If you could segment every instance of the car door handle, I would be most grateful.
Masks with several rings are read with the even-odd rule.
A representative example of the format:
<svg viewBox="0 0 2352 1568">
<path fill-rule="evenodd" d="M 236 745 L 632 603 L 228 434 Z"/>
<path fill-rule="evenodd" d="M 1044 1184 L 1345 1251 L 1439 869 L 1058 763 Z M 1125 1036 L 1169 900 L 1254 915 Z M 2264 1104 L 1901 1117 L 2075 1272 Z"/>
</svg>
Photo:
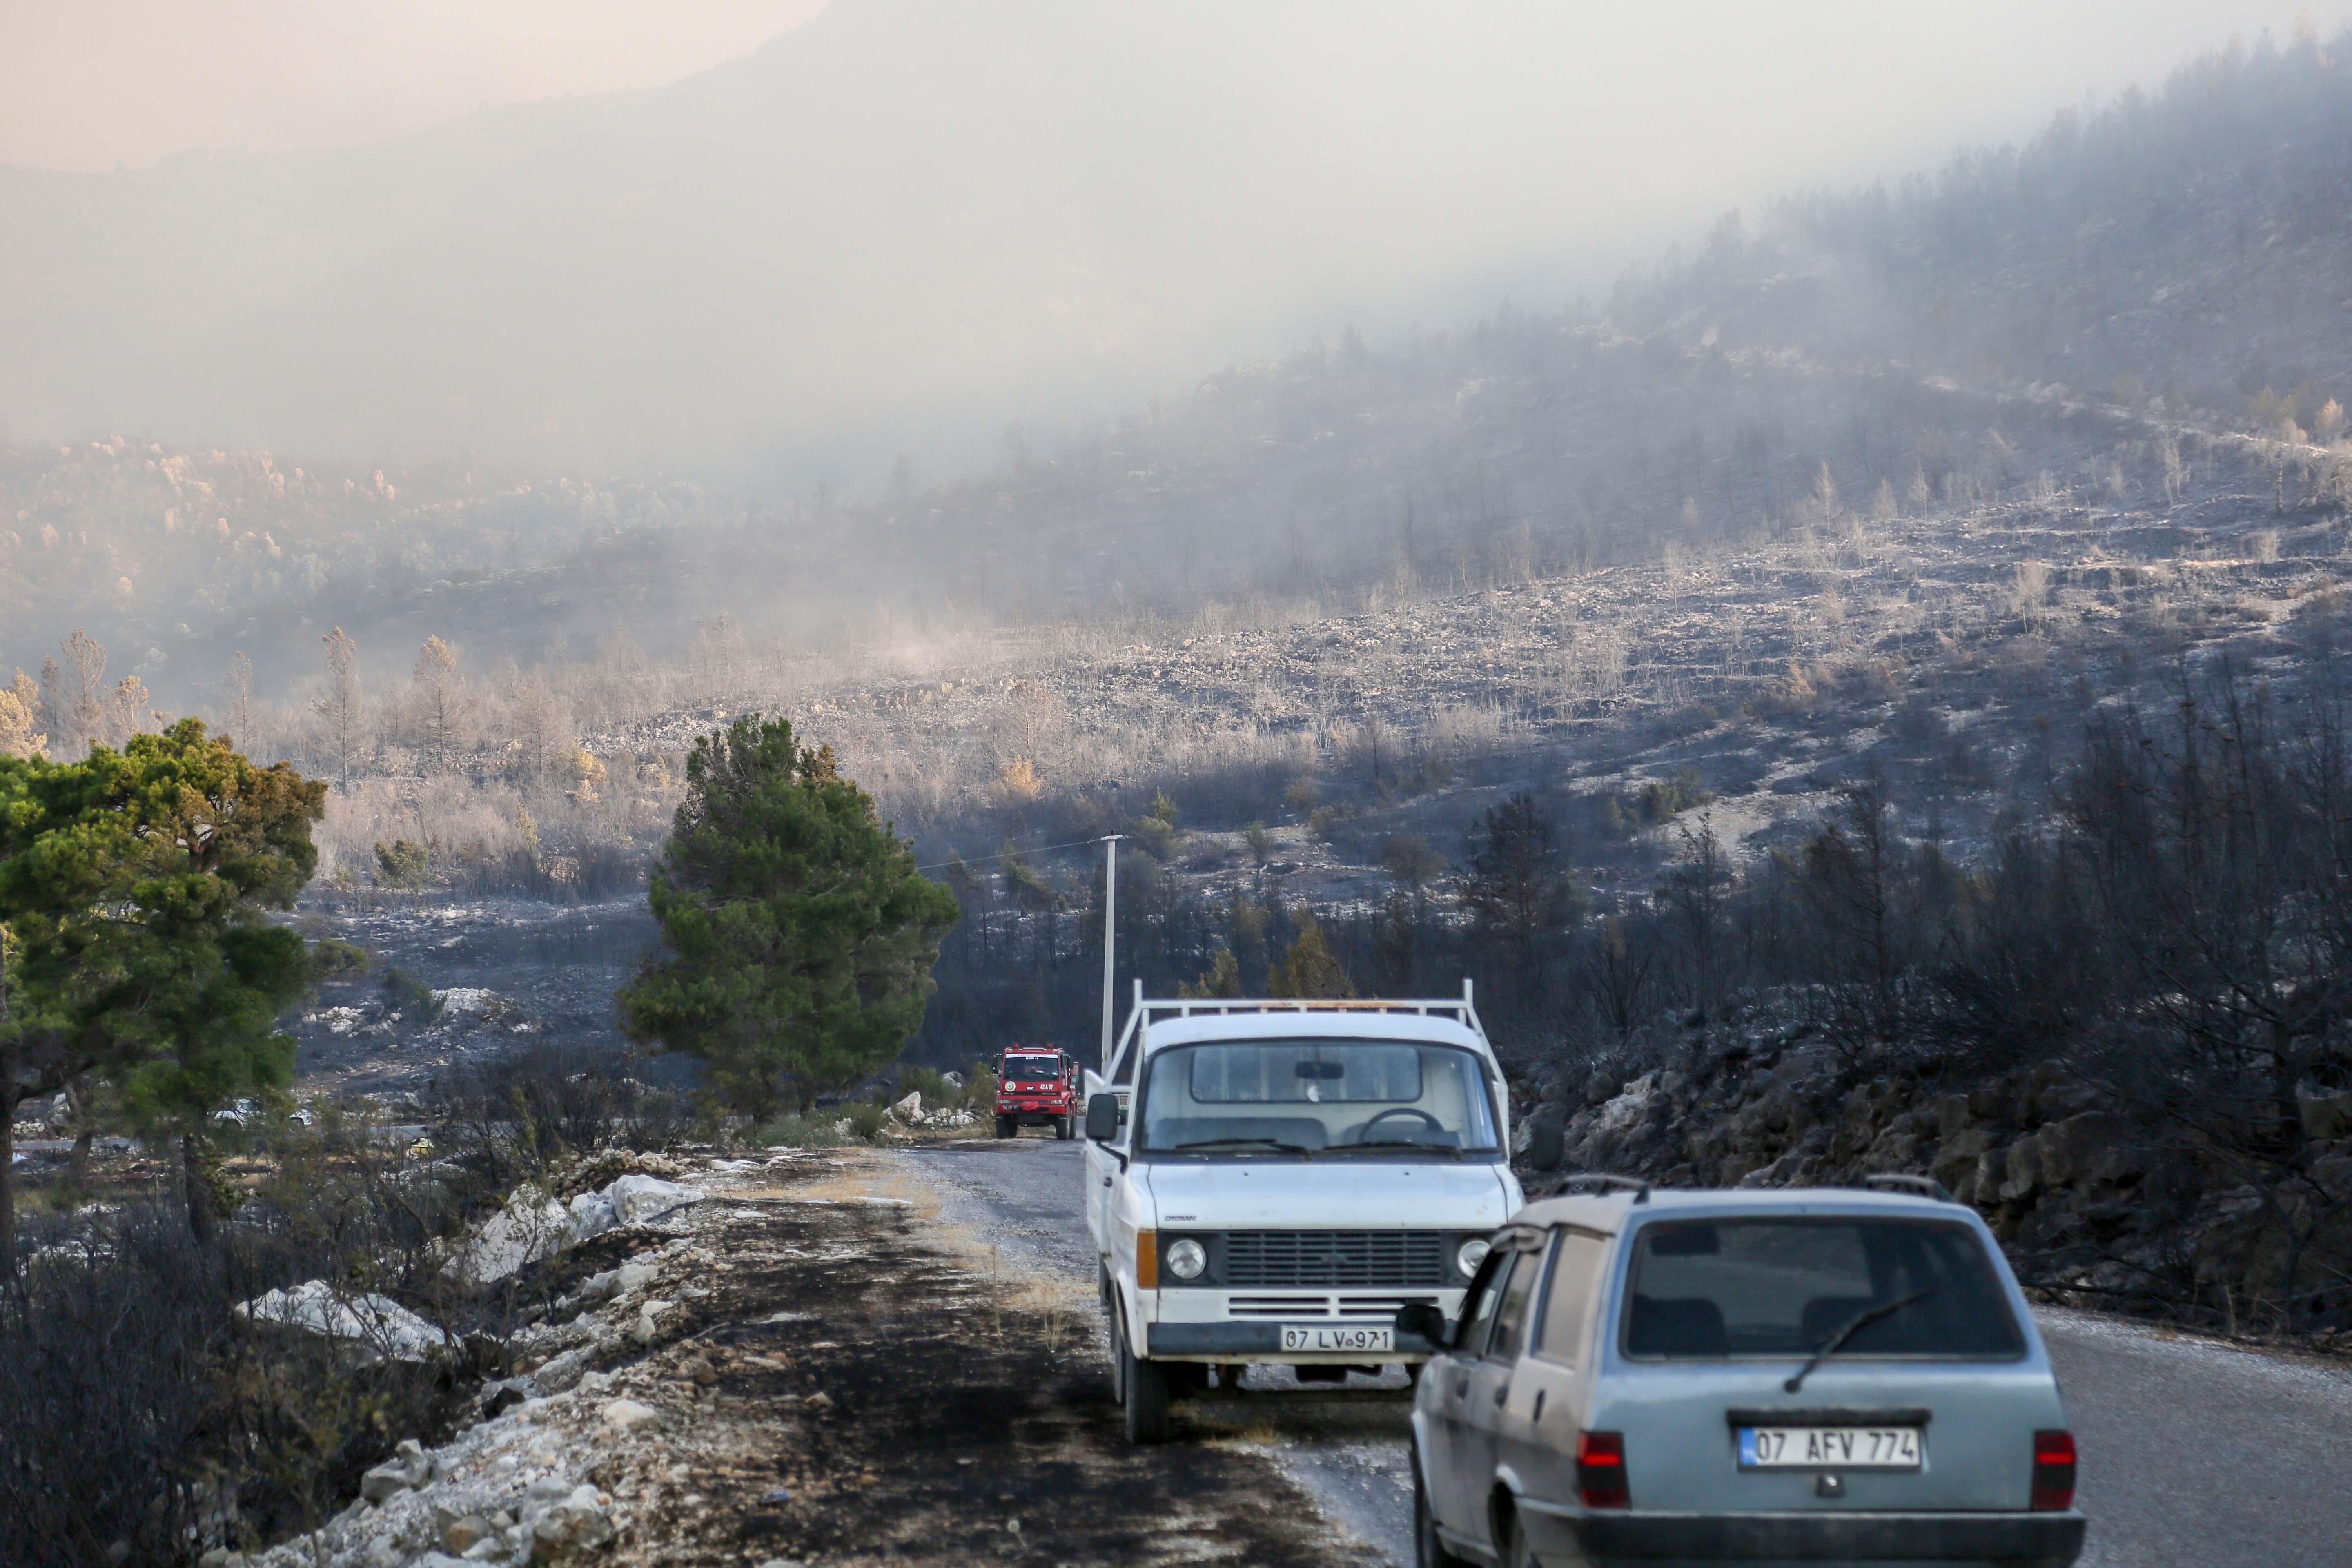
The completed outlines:
<svg viewBox="0 0 2352 1568">
<path fill-rule="evenodd" d="M 1547 1391 L 1539 1389 L 1534 1400 L 1530 1419 L 1531 1423 L 1539 1422 L 1544 1409 Z"/>
<path fill-rule="evenodd" d="M 1458 1399 L 1465 1397 L 1468 1389 L 1470 1380 L 1466 1373 L 1457 1379 L 1454 1390 L 1454 1396 Z"/>
<path fill-rule="evenodd" d="M 1493 1402 L 1497 1405 L 1503 1405 L 1507 1401 L 1509 1391 L 1509 1384 L 1506 1383 L 1496 1386 L 1493 1395 Z"/>
<path fill-rule="evenodd" d="M 1101 1185 L 1106 1188 L 1109 1187 L 1112 1184 L 1111 1178 L 1107 1175 L 1101 1180 Z"/>
</svg>

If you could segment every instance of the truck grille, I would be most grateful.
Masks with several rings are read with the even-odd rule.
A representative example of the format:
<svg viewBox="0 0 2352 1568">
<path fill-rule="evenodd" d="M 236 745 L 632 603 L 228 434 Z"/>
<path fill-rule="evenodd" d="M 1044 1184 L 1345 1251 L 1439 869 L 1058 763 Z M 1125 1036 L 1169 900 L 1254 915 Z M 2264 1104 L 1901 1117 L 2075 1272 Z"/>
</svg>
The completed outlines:
<svg viewBox="0 0 2352 1568">
<path fill-rule="evenodd" d="M 1225 1234 L 1223 1282 L 1230 1288 L 1379 1287 L 1437 1287 L 1448 1283 L 1444 1233 L 1430 1231 L 1235 1231 Z"/>
<path fill-rule="evenodd" d="M 1334 1298 L 1324 1295 L 1307 1296 L 1234 1296 L 1228 1299 L 1226 1309 L 1228 1318 L 1293 1321 L 1332 1318 L 1385 1323 L 1392 1321 L 1399 1308 L 1409 1303 L 1437 1304 L 1438 1298 L 1433 1295 Z"/>
</svg>

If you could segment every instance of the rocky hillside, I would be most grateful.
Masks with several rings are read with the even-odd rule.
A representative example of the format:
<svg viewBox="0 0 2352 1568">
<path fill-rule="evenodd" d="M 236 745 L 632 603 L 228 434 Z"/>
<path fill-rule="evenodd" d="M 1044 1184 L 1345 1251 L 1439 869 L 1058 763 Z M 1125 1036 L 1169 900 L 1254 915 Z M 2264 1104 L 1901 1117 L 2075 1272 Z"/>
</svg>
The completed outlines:
<svg viewBox="0 0 2352 1568">
<path fill-rule="evenodd" d="M 2291 1277 L 2341 1275 L 2352 1254 L 2352 1093 L 2305 1091 L 2298 1104 L 2308 1163 L 2301 1181 L 2250 1181 L 2244 1163 L 2133 1109 L 2071 1061 L 2051 1058 L 1978 1079 L 1885 1053 L 1839 1050 L 1811 1026 L 1759 1008 L 1719 1025 L 1662 1026 L 1630 1051 L 1591 1065 L 1549 1064 L 1530 1086 L 1539 1100 L 1519 1128 L 1517 1159 L 1532 1191 L 1551 1190 L 1575 1171 L 1620 1172 L 1673 1185 L 1764 1186 L 1856 1184 L 1874 1172 L 1925 1173 L 1986 1215 L 2026 1281 L 2071 1304 L 2186 1317 L 2233 1332 L 2277 1325 L 2280 1286 Z M 2352 1300 L 2331 1292 L 2312 1327 L 2322 1345 L 2352 1340 Z"/>
</svg>

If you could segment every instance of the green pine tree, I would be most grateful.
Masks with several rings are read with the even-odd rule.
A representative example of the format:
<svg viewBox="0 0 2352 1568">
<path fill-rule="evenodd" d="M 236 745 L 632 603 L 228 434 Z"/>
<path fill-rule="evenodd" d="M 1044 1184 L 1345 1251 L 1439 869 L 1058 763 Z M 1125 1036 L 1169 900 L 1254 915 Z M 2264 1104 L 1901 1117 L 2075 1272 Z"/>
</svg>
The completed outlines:
<svg viewBox="0 0 2352 1568">
<path fill-rule="evenodd" d="M 310 986 L 310 958 L 300 935 L 266 920 L 266 910 L 289 909 L 317 867 L 310 829 L 323 815 L 327 788 L 282 763 L 262 770 L 190 719 L 163 733 L 134 736 L 120 753 L 100 746 L 79 763 L 0 759 L 0 921 L 10 931 L 6 1005 L 0 1008 L 0 1100 L 50 1091 L 84 1074 L 118 1086 L 127 1111 L 153 1132 L 176 1132 L 182 1141 L 191 1227 L 208 1238 L 218 1218 L 205 1135 L 210 1113 L 242 1094 L 290 1083 L 296 1046 L 274 1023 Z M 0 1192 L 0 1228 L 13 1219 Z"/>
<path fill-rule="evenodd" d="M 1237 960 L 1230 948 L 1222 946 L 1216 950 L 1210 969 L 1202 973 L 1197 984 L 1180 982 L 1178 988 L 1180 997 L 1200 999 L 1241 997 L 1242 988 Z"/>
<path fill-rule="evenodd" d="M 1357 995 L 1355 986 L 1311 913 L 1300 912 L 1296 936 L 1282 959 L 1276 963 L 1269 977 L 1268 994 L 1277 998 L 1322 999 L 1348 998 Z"/>
<path fill-rule="evenodd" d="M 959 913 L 952 893 L 919 875 L 908 848 L 878 816 L 873 799 L 838 772 L 831 749 L 798 747 L 788 721 L 749 716 L 698 742 L 688 766 L 688 790 L 649 895 L 669 953 L 648 963 L 618 997 L 630 1035 L 699 1058 L 723 1099 L 757 1118 L 789 1101 L 805 1110 L 821 1092 L 852 1085 L 890 1061 L 921 1022 L 940 938 Z"/>
</svg>

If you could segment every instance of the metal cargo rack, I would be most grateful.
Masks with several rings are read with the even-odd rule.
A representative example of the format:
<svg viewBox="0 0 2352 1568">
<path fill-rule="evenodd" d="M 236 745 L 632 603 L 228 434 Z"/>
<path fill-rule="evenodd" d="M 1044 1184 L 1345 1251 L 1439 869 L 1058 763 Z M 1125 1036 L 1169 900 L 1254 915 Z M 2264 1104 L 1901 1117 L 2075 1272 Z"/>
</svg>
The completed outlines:
<svg viewBox="0 0 2352 1568">
<path fill-rule="evenodd" d="M 1484 1040 L 1485 1035 L 1474 1004 L 1474 982 L 1465 976 L 1461 997 L 1400 999 L 1184 998 L 1146 999 L 1140 978 L 1134 982 L 1132 1008 L 1108 1058 L 1114 1061 L 1139 1028 L 1159 1019 L 1249 1014 L 1301 1013 L 1342 1013 L 1452 1016 Z M 1108 1070 L 1108 1060 L 1097 1070 Z"/>
</svg>

